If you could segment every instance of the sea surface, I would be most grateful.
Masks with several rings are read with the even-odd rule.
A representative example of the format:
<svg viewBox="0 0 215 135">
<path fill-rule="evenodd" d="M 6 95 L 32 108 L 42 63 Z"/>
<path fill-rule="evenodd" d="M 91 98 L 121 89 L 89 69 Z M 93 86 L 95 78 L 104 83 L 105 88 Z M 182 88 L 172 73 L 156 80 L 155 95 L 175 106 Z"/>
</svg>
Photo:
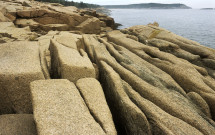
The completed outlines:
<svg viewBox="0 0 215 135">
<path fill-rule="evenodd" d="M 111 17 L 113 17 L 116 23 L 119 23 L 123 25 L 118 28 L 121 29 L 136 25 L 147 25 L 148 23 L 152 23 L 155 21 L 159 23 L 160 27 L 164 28 L 176 34 L 184 37 L 198 42 L 201 44 L 215 49 L 215 10 L 210 10 L 190 9 L 111 9 Z"/>
</svg>

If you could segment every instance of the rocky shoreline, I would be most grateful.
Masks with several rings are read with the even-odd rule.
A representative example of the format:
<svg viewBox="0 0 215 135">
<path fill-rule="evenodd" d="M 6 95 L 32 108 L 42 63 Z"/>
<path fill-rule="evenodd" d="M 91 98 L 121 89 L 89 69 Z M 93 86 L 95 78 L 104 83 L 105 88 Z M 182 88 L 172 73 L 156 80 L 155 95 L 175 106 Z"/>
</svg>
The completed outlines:
<svg viewBox="0 0 215 135">
<path fill-rule="evenodd" d="M 86 134 L 97 135 L 106 134 L 110 135 L 121 134 L 170 135 L 174 134 L 179 135 L 183 134 L 190 135 L 215 135 L 215 50 L 201 45 L 196 42 L 181 37 L 154 24 L 135 26 L 121 30 L 114 30 L 114 19 L 103 14 L 88 10 L 81 10 L 74 7 L 65 7 L 59 4 L 22 0 L 5 0 L 0 2 L 0 135 L 60 135 Z"/>
</svg>

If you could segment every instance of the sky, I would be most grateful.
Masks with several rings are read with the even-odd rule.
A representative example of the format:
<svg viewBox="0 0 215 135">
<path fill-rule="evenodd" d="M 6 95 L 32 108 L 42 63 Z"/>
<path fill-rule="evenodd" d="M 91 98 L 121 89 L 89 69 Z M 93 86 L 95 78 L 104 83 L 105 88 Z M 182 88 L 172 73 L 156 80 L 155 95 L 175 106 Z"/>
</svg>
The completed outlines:
<svg viewBox="0 0 215 135">
<path fill-rule="evenodd" d="M 193 8 L 215 8 L 215 0 L 74 0 L 72 1 L 78 2 L 82 1 L 86 3 L 89 3 L 103 5 L 120 5 L 141 3 L 163 3 L 167 4 L 176 3 L 180 3 L 184 4 Z M 72 0 L 68 0 L 70 1 Z"/>
</svg>

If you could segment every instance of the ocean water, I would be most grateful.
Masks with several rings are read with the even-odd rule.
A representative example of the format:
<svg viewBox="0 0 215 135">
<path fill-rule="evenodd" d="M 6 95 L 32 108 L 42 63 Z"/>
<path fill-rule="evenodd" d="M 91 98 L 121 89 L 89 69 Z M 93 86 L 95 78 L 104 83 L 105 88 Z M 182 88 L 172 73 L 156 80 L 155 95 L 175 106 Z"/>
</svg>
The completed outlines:
<svg viewBox="0 0 215 135">
<path fill-rule="evenodd" d="M 160 27 L 164 28 L 176 34 L 184 37 L 198 42 L 201 44 L 215 49 L 215 10 L 210 10 L 190 9 L 111 9 L 111 17 L 113 17 L 116 23 L 119 23 L 123 25 L 118 28 L 121 29 L 129 27 L 136 25 L 147 25 L 148 23 L 152 23 L 155 21 L 159 23 Z"/>
</svg>

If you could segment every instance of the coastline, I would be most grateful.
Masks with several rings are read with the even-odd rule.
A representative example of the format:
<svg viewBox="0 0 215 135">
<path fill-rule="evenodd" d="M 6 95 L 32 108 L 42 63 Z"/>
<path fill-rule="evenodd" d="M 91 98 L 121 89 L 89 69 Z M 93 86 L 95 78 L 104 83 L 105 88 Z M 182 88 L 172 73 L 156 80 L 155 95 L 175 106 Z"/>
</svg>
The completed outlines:
<svg viewBox="0 0 215 135">
<path fill-rule="evenodd" d="M 112 10 L 112 15 L 111 15 L 117 23 L 122 23 L 120 24 L 124 25 L 118 28 L 121 29 L 129 27 L 136 25 L 146 25 L 150 22 L 152 22 L 157 21 L 160 25 L 162 27 L 179 35 L 198 42 L 203 45 L 213 48 L 215 48 L 214 42 L 215 42 L 214 38 L 215 32 L 215 31 L 210 28 L 215 27 L 213 21 L 215 18 L 213 10 L 187 9 L 162 10 L 140 9 L 114 9 L 116 10 Z M 205 14 L 209 14 L 206 17 Z"/>
</svg>

